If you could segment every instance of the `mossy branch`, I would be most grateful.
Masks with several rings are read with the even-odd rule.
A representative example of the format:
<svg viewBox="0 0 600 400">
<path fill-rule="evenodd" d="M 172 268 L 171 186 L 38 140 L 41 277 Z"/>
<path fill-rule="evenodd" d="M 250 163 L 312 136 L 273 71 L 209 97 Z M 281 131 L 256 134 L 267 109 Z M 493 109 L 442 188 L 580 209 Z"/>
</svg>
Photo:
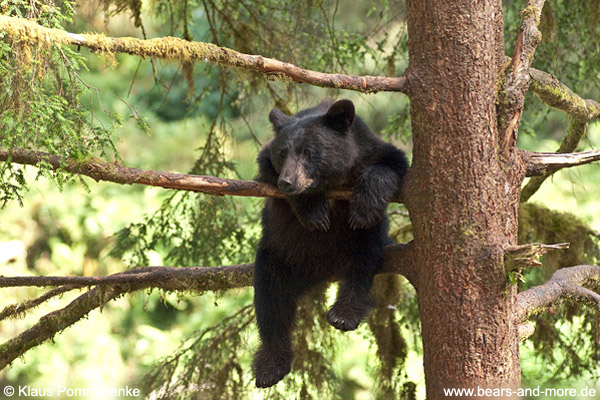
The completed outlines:
<svg viewBox="0 0 600 400">
<path fill-rule="evenodd" d="M 519 321 L 526 321 L 532 314 L 542 311 L 554 303 L 566 298 L 571 298 L 575 300 L 591 304 L 600 309 L 600 294 L 597 293 L 583 286 L 592 285 L 596 287 L 600 284 L 600 266 L 590 265 L 580 265 L 572 267 L 560 269 L 554 273 L 550 280 L 542 285 L 531 288 L 517 295 L 517 317 Z"/>
<path fill-rule="evenodd" d="M 253 273 L 253 263 L 232 266 L 179 268 L 173 267 L 141 267 L 105 277 L 0 277 L 0 287 L 31 286 L 58 286 L 67 290 L 77 287 L 96 286 L 78 297 L 65 307 L 44 316 L 33 326 L 15 337 L 0 345 L 0 371 L 31 348 L 52 339 L 54 335 L 74 324 L 93 310 L 125 294 L 145 289 L 159 289 L 170 292 L 192 292 L 219 291 L 248 286 L 252 285 Z M 380 273 L 396 273 L 404 275 L 409 281 L 414 282 L 416 272 L 414 268 L 412 256 L 414 251 L 412 243 L 388 245 L 384 251 L 384 265 Z"/>
<path fill-rule="evenodd" d="M 567 86 L 552 75 L 546 72 L 531 68 L 530 71 L 531 80 L 529 89 L 534 93 L 545 103 L 566 113 L 575 118 L 590 121 L 600 117 L 600 103 L 590 99 L 584 99 L 575 93 Z"/>
<path fill-rule="evenodd" d="M 259 55 L 244 54 L 228 48 L 218 46 L 211 43 L 189 41 L 174 37 L 165 37 L 146 40 L 129 37 L 114 38 L 99 34 L 76 34 L 57 29 L 44 27 L 30 20 L 14 17 L 0 16 L 0 32 L 5 32 L 10 40 L 24 42 L 39 46 L 54 44 L 69 44 L 87 47 L 94 51 L 106 53 L 126 53 L 135 56 L 175 60 L 183 62 L 202 61 L 216 63 L 225 67 L 237 67 L 261 72 L 278 79 L 289 79 L 318 86 L 352 90 L 363 92 L 373 92 L 384 91 L 407 92 L 407 77 L 361 76 L 325 73 L 304 69 L 292 64 Z"/>
<path fill-rule="evenodd" d="M 551 161 L 549 153 L 543 153 L 545 159 L 538 160 L 544 162 L 546 166 L 543 170 L 537 171 L 528 176 L 538 176 L 531 179 L 523 189 L 521 195 L 521 202 L 527 201 L 541 186 L 544 181 L 556 171 L 567 166 L 580 165 L 598 160 L 597 153 L 589 152 L 577 153 L 578 157 L 568 154 L 575 150 L 586 132 L 588 123 L 600 117 L 600 103 L 590 99 L 584 99 L 575 93 L 568 87 L 554 76 L 542 71 L 530 68 L 529 74 L 531 78 L 530 89 L 546 104 L 563 111 L 569 115 L 569 124 L 566 136 L 563 139 L 555 157 Z"/>
</svg>

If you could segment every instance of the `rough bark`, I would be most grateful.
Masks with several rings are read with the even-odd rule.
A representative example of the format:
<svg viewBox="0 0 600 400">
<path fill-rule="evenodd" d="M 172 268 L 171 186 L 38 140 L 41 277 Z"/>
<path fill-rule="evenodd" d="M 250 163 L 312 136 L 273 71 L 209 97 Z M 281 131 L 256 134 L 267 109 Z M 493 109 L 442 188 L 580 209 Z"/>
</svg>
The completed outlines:
<svg viewBox="0 0 600 400">
<path fill-rule="evenodd" d="M 501 159 L 498 153 L 499 143 L 496 109 L 496 90 L 504 65 L 501 0 L 439 2 L 434 0 L 407 1 L 410 63 L 408 75 L 414 148 L 413 163 L 404 188 L 403 198 L 411 216 L 416 247 L 415 264 L 420 268 L 416 281 L 423 339 L 427 399 L 432 400 L 445 398 L 443 389 L 451 387 L 517 387 L 520 382 L 517 323 L 512 316 L 515 312 L 515 287 L 508 285 L 503 264 L 504 247 L 516 244 L 519 186 L 525 174 L 523 163 L 515 151 L 510 151 L 508 160 Z"/>
</svg>

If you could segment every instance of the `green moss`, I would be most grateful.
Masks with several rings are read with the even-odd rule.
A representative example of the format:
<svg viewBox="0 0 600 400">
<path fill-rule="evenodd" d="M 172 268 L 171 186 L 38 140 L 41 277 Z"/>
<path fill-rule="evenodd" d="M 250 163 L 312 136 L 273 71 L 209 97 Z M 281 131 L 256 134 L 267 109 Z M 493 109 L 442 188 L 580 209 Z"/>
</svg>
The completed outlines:
<svg viewBox="0 0 600 400">
<path fill-rule="evenodd" d="M 530 5 L 522 10 L 520 13 L 521 17 L 523 20 L 527 18 L 534 18 L 535 20 L 536 25 L 539 24 L 540 17 L 541 13 L 541 10 L 537 7 Z"/>
<path fill-rule="evenodd" d="M 598 245 L 598 239 L 590 228 L 586 226 L 584 222 L 572 214 L 551 210 L 539 205 L 529 203 L 521 204 L 519 212 L 518 242 L 523 244 L 528 243 L 539 242 L 548 244 L 566 242 L 570 243 L 569 250 L 553 251 L 544 256 L 544 264 L 549 271 L 554 271 L 560 268 L 577 265 L 597 262 L 600 257 L 600 251 Z"/>
</svg>

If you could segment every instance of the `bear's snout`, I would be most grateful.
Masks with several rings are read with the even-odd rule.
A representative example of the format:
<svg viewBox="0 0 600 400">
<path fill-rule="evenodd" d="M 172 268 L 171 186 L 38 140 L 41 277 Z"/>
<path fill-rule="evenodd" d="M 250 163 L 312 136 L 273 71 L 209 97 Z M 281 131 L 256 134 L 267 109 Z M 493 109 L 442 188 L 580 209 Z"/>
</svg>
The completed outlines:
<svg viewBox="0 0 600 400">
<path fill-rule="evenodd" d="M 297 157 L 291 155 L 286 158 L 277 182 L 278 187 L 281 192 L 287 195 L 296 195 L 301 193 L 312 184 L 312 180 L 307 175 L 303 161 Z"/>
<path fill-rule="evenodd" d="M 297 190 L 296 189 L 292 181 L 289 177 L 280 177 L 278 180 L 278 187 L 280 191 L 287 194 L 292 193 Z"/>
</svg>

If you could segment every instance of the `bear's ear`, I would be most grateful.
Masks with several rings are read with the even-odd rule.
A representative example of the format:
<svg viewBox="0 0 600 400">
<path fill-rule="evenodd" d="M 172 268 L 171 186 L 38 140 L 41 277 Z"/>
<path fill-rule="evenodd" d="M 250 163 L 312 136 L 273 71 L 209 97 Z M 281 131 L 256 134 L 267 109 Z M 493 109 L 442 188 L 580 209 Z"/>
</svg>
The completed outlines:
<svg viewBox="0 0 600 400">
<path fill-rule="evenodd" d="M 285 115 L 282 111 L 275 107 L 270 111 L 269 116 L 269 120 L 273 125 L 276 131 L 280 130 L 287 123 L 291 117 Z"/>
<path fill-rule="evenodd" d="M 325 123 L 330 127 L 340 132 L 346 132 L 352 124 L 354 120 L 355 116 L 355 109 L 353 103 L 349 100 L 340 100 L 331 105 L 325 116 Z"/>
</svg>

